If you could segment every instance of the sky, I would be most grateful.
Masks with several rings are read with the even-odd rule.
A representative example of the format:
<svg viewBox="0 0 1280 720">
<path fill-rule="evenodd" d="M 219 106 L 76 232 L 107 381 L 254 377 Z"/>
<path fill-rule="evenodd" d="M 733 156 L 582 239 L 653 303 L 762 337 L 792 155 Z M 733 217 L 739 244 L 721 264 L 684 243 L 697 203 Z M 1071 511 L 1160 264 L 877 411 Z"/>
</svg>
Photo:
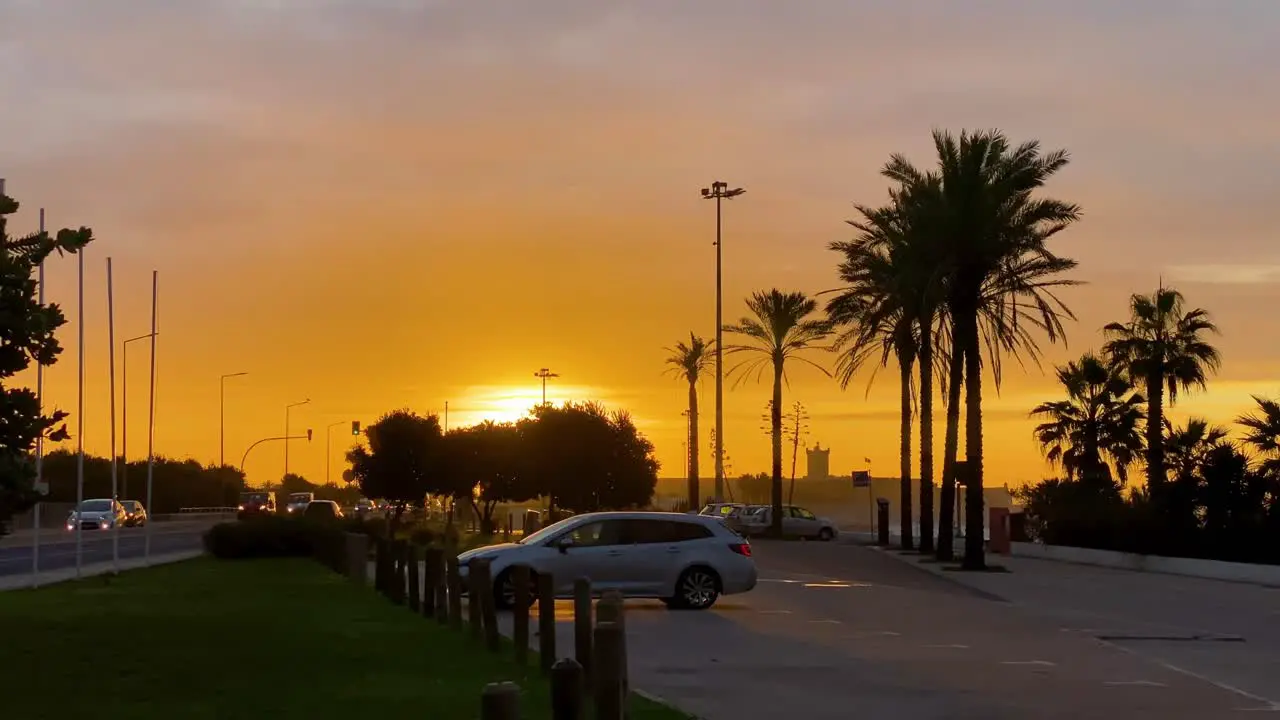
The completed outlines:
<svg viewBox="0 0 1280 720">
<path fill-rule="evenodd" d="M 1009 363 L 1001 388 L 986 394 L 987 484 L 1019 485 L 1050 475 L 1031 436 L 1030 407 L 1058 396 L 1051 367 L 1101 344 L 1100 326 L 1125 316 L 1128 295 L 1171 283 L 1218 321 L 1224 365 L 1207 392 L 1185 396 L 1173 410 L 1225 422 L 1251 407 L 1250 394 L 1280 395 L 1280 261 L 1275 199 L 1280 196 L 1280 5 L 1271 0 L 1125 2 L 750 0 L 417 0 L 0 0 L 0 176 L 24 206 L 10 230 L 34 230 L 41 205 L 53 227 L 91 225 L 98 239 L 85 254 L 85 448 L 105 455 L 112 446 L 106 260 L 112 257 L 116 343 L 150 332 L 151 272 L 159 275 L 154 451 L 237 465 L 253 441 L 284 434 L 287 404 L 291 433 L 316 432 L 290 447 L 290 469 L 316 481 L 340 478 L 352 420 L 368 423 L 393 408 L 450 414 L 450 425 L 514 417 L 541 398 L 534 370 L 550 367 L 549 401 L 594 399 L 630 411 L 657 449 L 664 477 L 683 475 L 686 387 L 664 374 L 665 349 L 693 333 L 714 334 L 714 208 L 698 192 L 717 179 L 748 190 L 724 208 L 725 321 L 740 318 L 749 292 L 773 287 L 815 293 L 838 287 L 830 241 L 850 238 L 853 203 L 878 204 L 887 188 L 877 171 L 895 151 L 928 165 L 931 129 L 993 128 L 1071 152 L 1072 161 L 1047 190 L 1084 208 L 1083 221 L 1055 239 L 1055 250 L 1079 261 L 1067 347 L 1046 347 L 1044 368 Z M 832 471 L 897 472 L 897 374 L 857 378 L 847 389 L 797 363 L 784 399 L 804 403 L 812 420 L 806 442 L 832 447 Z M 726 446 L 733 474 L 767 470 L 770 448 L 761 427 L 768 385 L 726 383 Z M 62 360 L 46 372 L 49 405 L 77 408 L 77 260 L 63 257 L 49 263 L 46 291 L 68 313 Z M 130 343 L 127 372 L 128 454 L 145 457 L 149 348 Z M 282 442 L 256 447 L 243 465 L 252 483 L 274 480 L 284 470 Z M 705 474 L 715 391 L 708 381 L 701 392 Z M 220 450 L 220 375 L 247 372 L 226 382 L 225 450 Z"/>
</svg>

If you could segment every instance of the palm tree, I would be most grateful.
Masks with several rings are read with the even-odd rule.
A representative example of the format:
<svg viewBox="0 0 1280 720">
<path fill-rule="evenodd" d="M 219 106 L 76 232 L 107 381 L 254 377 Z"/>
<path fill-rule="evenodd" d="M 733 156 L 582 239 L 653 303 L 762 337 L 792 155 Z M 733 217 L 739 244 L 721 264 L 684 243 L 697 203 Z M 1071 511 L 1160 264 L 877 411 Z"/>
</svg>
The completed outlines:
<svg viewBox="0 0 1280 720">
<path fill-rule="evenodd" d="M 902 549 L 913 549 L 911 468 L 911 444 L 913 400 L 913 370 L 921 349 L 918 310 L 928 267 L 919 256 L 920 244 L 913 244 L 904 237 L 902 222 L 906 216 L 894 207 L 875 209 L 858 207 L 865 221 L 852 223 L 862 231 L 862 237 L 849 241 L 832 242 L 831 248 L 845 255 L 837 271 L 845 286 L 826 306 L 828 320 L 834 326 L 846 328 L 836 337 L 832 349 L 841 354 L 837 362 L 836 377 L 844 389 L 869 361 L 876 361 L 878 367 L 888 367 L 891 358 L 896 358 L 900 377 L 900 536 Z M 873 367 L 868 387 L 877 375 Z M 922 378 L 931 375 L 922 368 Z M 922 448 L 929 443 L 922 436 Z"/>
<path fill-rule="evenodd" d="M 784 292 L 773 289 L 753 293 L 746 302 L 751 315 L 742 318 L 736 325 L 726 325 L 723 331 L 744 337 L 746 343 L 725 346 L 724 351 L 730 354 L 747 353 L 752 355 L 729 370 L 731 374 L 737 373 L 739 383 L 752 374 L 759 380 L 767 369 L 771 369 L 773 378 L 772 404 L 770 408 L 772 456 L 772 534 L 781 535 L 782 506 L 782 394 L 787 359 L 795 359 L 806 363 L 829 375 L 827 370 L 799 353 L 814 347 L 831 333 L 825 320 L 809 318 L 817 309 L 817 302 L 801 292 Z"/>
<path fill-rule="evenodd" d="M 1176 402 L 1179 391 L 1205 387 L 1209 373 L 1217 370 L 1221 363 L 1218 351 L 1204 339 L 1206 334 L 1218 332 L 1206 311 L 1198 308 L 1184 312 L 1184 298 L 1177 290 L 1161 286 L 1151 295 L 1135 295 L 1131 297 L 1129 322 L 1109 323 L 1103 330 L 1110 339 L 1103 350 L 1125 367 L 1130 377 L 1145 384 L 1145 395 L 1147 399 L 1146 460 L 1147 485 L 1154 501 L 1158 502 L 1166 480 L 1164 445 L 1164 397 L 1167 390 L 1170 406 Z"/>
<path fill-rule="evenodd" d="M 691 332 L 688 345 L 681 341 L 667 351 L 671 353 L 665 362 L 670 366 L 668 373 L 688 382 L 688 405 L 689 427 L 688 447 L 689 451 L 688 482 L 687 486 L 689 507 L 695 511 L 700 508 L 699 489 L 698 402 L 697 385 L 702 373 L 709 368 L 714 359 L 713 344 Z"/>
<path fill-rule="evenodd" d="M 933 134 L 938 166 L 934 172 L 923 173 L 902 156 L 894 155 L 881 173 L 905 188 L 912 188 L 912 212 L 925 235 L 932 235 L 936 261 L 944 268 L 945 304 L 951 345 L 949 373 L 948 440 L 944 458 L 944 495 L 953 470 L 958 434 L 959 384 L 963 383 L 966 417 L 967 532 L 964 566 L 976 570 L 985 566 L 982 526 L 982 364 L 983 336 L 993 372 L 998 379 L 1000 353 L 1034 349 L 1034 339 L 1026 326 L 1044 331 L 1052 342 L 1064 333 L 1061 320 L 1071 312 L 1053 295 L 1052 288 L 1073 282 L 1054 277 L 1075 267 L 1075 261 L 1052 254 L 1045 242 L 1080 217 L 1077 205 L 1032 195 L 1069 162 L 1065 151 L 1042 152 L 1037 141 L 1014 146 L 998 131 L 962 132 L 958 138 L 942 130 Z"/>
<path fill-rule="evenodd" d="M 1168 471 L 1171 471 L 1175 479 L 1194 477 L 1207 460 L 1209 453 L 1216 447 L 1227 441 L 1228 431 L 1224 428 L 1210 425 L 1204 418 L 1191 417 L 1181 429 L 1165 420 L 1164 451 Z"/>
<path fill-rule="evenodd" d="M 1122 483 L 1127 482 L 1127 470 L 1140 456 L 1144 442 L 1139 428 L 1143 415 L 1143 397 L 1133 391 L 1133 386 L 1121 368 L 1090 353 L 1057 369 L 1057 376 L 1067 393 L 1067 399 L 1042 403 L 1032 410 L 1031 415 L 1047 419 L 1035 428 L 1034 434 L 1051 464 L 1062 465 L 1069 479 L 1090 483 L 1102 490 L 1119 492 L 1113 478 L 1117 476 Z"/>
<path fill-rule="evenodd" d="M 1264 458 L 1258 469 L 1262 474 L 1275 480 L 1280 480 L 1280 401 L 1254 396 L 1253 398 L 1258 407 L 1258 414 L 1244 414 L 1235 420 L 1247 430 L 1244 441 Z"/>
</svg>

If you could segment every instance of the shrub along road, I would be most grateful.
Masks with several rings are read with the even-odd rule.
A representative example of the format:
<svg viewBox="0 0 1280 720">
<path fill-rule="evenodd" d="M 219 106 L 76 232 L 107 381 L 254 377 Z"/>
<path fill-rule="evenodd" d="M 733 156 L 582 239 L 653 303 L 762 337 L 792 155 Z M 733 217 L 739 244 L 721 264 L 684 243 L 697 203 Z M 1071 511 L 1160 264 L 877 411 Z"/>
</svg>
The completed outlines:
<svg viewBox="0 0 1280 720">
<path fill-rule="evenodd" d="M 760 542 L 753 543 L 763 582 L 750 594 L 723 598 L 712 612 L 670 612 L 657 602 L 628 602 L 629 661 L 633 687 L 656 694 L 708 720 L 793 717 L 814 720 L 858 718 L 905 720 L 983 718 L 1074 720 L 1083 717 L 1169 720 L 1235 717 L 1238 710 L 1267 709 L 1265 705 L 1060 627 L 873 550 L 840 544 Z M 558 627 L 558 647 L 572 647 L 571 609 L 566 608 Z"/>
</svg>

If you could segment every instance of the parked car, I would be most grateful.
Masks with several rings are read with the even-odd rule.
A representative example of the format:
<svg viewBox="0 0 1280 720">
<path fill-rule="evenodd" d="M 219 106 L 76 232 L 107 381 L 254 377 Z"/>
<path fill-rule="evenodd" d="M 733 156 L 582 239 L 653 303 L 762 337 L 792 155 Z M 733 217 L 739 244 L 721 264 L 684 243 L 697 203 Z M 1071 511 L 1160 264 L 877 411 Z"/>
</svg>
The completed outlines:
<svg viewBox="0 0 1280 720">
<path fill-rule="evenodd" d="M 148 520 L 148 515 L 146 510 L 140 501 L 134 500 L 123 500 L 119 502 L 124 508 L 126 512 L 126 517 L 124 523 L 124 527 L 144 527 Z"/>
<path fill-rule="evenodd" d="M 241 493 L 238 508 L 238 518 L 243 519 L 250 516 L 261 514 L 270 514 L 276 512 L 276 504 L 274 492 L 266 491 L 251 491 Z"/>
<path fill-rule="evenodd" d="M 740 503 L 713 503 L 706 506 L 699 513 L 699 515 L 719 518 L 730 529 L 740 534 L 744 534 L 744 518 L 756 508 L 761 507 L 756 505 L 748 505 Z"/>
<path fill-rule="evenodd" d="M 296 492 L 288 495 L 286 503 L 286 513 L 301 513 L 307 508 L 308 504 L 315 500 L 314 493 L 310 492 Z"/>
<path fill-rule="evenodd" d="M 518 565 L 528 567 L 535 583 L 537 574 L 548 574 L 553 578 L 556 597 L 571 597 L 575 578 L 589 577 L 594 594 L 615 589 L 627 597 L 659 599 L 673 609 L 706 609 L 714 605 L 719 596 L 747 592 L 755 587 L 758 577 L 749 542 L 732 531 L 714 517 L 658 512 L 601 512 L 572 516 L 533 533 L 518 542 L 473 549 L 459 555 L 460 568 L 465 577 L 469 563 L 480 557 L 489 560 L 496 606 L 506 608 L 513 606 L 516 594 L 511 570 Z"/>
<path fill-rule="evenodd" d="M 824 517 L 818 517 L 806 509 L 795 506 L 783 506 L 782 529 L 784 537 L 797 537 L 827 541 L 834 540 L 838 535 L 838 530 L 832 521 Z M 761 534 L 771 528 L 772 514 L 772 506 L 760 506 L 744 517 L 742 525 L 745 535 L 751 536 Z"/>
<path fill-rule="evenodd" d="M 328 500 L 312 500 L 305 508 L 303 512 L 303 516 L 310 519 L 323 519 L 328 520 L 339 519 L 343 517 L 343 512 L 336 502 Z"/>
<path fill-rule="evenodd" d="M 78 524 L 82 530 L 107 530 L 124 525 L 127 515 L 123 506 L 112 498 L 83 500 L 77 507 L 69 513 L 66 523 L 66 529 L 70 531 L 75 530 Z"/>
</svg>

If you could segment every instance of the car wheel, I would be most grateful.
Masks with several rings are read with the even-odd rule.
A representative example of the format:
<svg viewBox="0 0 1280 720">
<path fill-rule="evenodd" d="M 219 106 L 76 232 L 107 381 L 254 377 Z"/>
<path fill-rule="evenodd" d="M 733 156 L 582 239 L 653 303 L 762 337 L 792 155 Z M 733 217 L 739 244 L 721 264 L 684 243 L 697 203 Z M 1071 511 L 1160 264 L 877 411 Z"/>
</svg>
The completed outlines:
<svg viewBox="0 0 1280 720">
<path fill-rule="evenodd" d="M 513 575 L 509 568 L 500 574 L 494 583 L 494 600 L 496 609 L 506 610 L 514 608 L 516 591 Z M 532 606 L 537 598 L 537 578 L 535 573 L 531 570 L 529 574 L 529 601 L 526 608 Z"/>
<path fill-rule="evenodd" d="M 692 567 L 683 572 L 677 582 L 675 596 L 667 600 L 668 607 L 684 609 L 703 610 L 710 608 L 716 601 L 720 593 L 720 579 L 714 571 L 704 567 Z"/>
<path fill-rule="evenodd" d="M 818 535 L 818 539 L 824 542 L 828 542 L 834 539 L 834 534 L 831 528 L 824 527 L 820 531 Z"/>
</svg>

